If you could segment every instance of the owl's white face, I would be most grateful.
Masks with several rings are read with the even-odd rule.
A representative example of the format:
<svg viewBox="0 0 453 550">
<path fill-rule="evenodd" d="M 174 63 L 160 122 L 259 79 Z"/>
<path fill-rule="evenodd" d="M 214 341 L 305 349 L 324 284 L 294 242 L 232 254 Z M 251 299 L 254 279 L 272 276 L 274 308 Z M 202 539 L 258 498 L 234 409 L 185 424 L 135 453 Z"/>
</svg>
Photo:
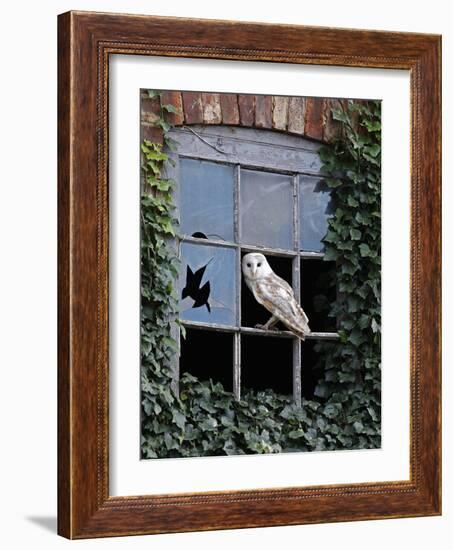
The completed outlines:
<svg viewBox="0 0 453 550">
<path fill-rule="evenodd" d="M 246 279 L 251 280 L 257 280 L 263 277 L 265 277 L 273 272 L 266 259 L 264 255 L 260 253 L 249 253 L 244 256 L 242 260 L 242 270 L 244 275 Z"/>
</svg>

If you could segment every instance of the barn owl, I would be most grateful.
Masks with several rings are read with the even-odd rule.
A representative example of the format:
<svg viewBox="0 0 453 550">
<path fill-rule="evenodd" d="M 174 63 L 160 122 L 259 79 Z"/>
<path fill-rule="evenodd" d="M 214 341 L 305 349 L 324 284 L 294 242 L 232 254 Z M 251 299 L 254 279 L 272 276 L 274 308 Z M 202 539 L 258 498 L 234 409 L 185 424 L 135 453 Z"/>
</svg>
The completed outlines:
<svg viewBox="0 0 453 550">
<path fill-rule="evenodd" d="M 305 313 L 295 298 L 293 290 L 287 282 L 275 274 L 269 264 L 265 256 L 260 253 L 249 253 L 244 256 L 242 260 L 242 269 L 246 284 L 253 294 L 258 303 L 264 306 L 272 315 L 265 325 L 258 326 L 258 328 L 270 329 L 280 320 L 294 334 L 302 340 L 311 332 L 308 323 L 308 319 Z"/>
</svg>

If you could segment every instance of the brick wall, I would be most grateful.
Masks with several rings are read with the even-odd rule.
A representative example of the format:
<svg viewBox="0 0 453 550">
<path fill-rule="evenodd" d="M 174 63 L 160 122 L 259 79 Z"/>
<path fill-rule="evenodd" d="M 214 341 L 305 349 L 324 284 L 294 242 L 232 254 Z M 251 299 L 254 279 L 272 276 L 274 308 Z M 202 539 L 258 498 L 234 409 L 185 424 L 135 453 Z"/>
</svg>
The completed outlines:
<svg viewBox="0 0 453 550">
<path fill-rule="evenodd" d="M 299 135 L 330 143 L 339 135 L 340 125 L 329 116 L 331 107 L 338 107 L 339 100 L 333 99 L 238 94 L 193 92 L 163 92 L 162 97 L 162 104 L 171 104 L 178 108 L 181 114 L 167 113 L 167 120 L 175 126 L 197 124 L 230 125 L 254 128 L 273 129 L 295 135 Z M 162 131 L 154 126 L 160 115 L 160 98 L 150 98 L 142 91 L 141 114 L 142 138 L 162 142 Z"/>
</svg>

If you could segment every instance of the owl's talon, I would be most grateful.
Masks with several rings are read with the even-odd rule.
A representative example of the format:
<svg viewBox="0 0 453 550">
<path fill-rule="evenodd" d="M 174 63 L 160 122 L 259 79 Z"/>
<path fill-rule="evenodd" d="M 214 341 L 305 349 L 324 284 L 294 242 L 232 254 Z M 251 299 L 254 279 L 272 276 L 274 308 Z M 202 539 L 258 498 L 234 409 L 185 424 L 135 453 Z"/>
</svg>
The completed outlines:
<svg viewBox="0 0 453 550">
<path fill-rule="evenodd" d="M 257 324 L 256 323 L 255 328 L 258 329 L 269 331 L 278 331 L 279 329 L 277 327 L 264 325 L 262 324 Z"/>
</svg>

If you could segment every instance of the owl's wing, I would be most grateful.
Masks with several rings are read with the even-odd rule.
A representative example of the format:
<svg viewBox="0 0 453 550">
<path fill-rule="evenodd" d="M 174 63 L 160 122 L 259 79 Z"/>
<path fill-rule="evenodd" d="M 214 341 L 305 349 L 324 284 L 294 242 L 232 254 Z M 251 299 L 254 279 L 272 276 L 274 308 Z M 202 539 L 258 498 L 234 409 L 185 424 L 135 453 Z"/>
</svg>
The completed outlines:
<svg viewBox="0 0 453 550">
<path fill-rule="evenodd" d="M 310 329 L 308 325 L 308 317 L 295 299 L 293 290 L 289 284 L 274 273 L 256 282 L 255 296 L 258 301 L 276 317 L 281 321 L 294 333 L 299 337 L 304 339 L 306 334 L 310 333 Z"/>
</svg>

